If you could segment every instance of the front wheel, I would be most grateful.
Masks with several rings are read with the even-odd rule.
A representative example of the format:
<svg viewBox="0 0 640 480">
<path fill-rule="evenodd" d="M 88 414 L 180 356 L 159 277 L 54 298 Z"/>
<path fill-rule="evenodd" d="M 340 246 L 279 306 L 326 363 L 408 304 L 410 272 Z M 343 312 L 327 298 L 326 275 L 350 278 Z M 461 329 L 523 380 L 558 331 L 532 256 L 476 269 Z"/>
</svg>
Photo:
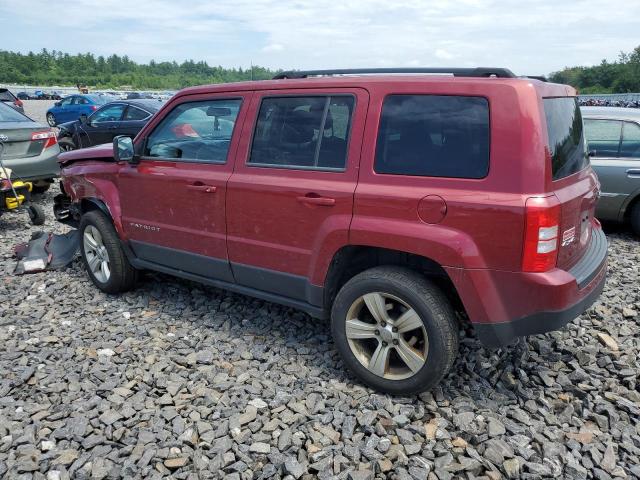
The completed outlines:
<svg viewBox="0 0 640 480">
<path fill-rule="evenodd" d="M 71 138 L 66 137 L 58 139 L 58 142 L 60 149 L 63 152 L 75 150 L 77 148 L 75 144 Z"/>
<path fill-rule="evenodd" d="M 81 237 L 80 244 L 81 253 L 85 267 L 92 282 L 101 290 L 106 293 L 118 293 L 130 290 L 134 287 L 137 275 L 135 270 L 129 262 L 121 246 L 116 232 L 111 222 L 105 215 L 98 211 L 91 211 L 82 215 L 79 228 Z"/>
<path fill-rule="evenodd" d="M 51 113 L 47 113 L 46 116 L 47 124 L 48 122 L 49 126 L 54 127 L 56 126 L 56 121 L 54 115 Z"/>
<path fill-rule="evenodd" d="M 447 298 L 439 288 L 417 272 L 401 267 L 385 266 L 370 269 L 355 276 L 344 285 L 337 295 L 332 309 L 331 320 L 332 334 L 337 348 L 346 364 L 361 381 L 378 390 L 393 394 L 406 395 L 415 394 L 434 387 L 451 368 L 456 357 L 458 348 L 458 330 L 454 312 Z"/>
</svg>

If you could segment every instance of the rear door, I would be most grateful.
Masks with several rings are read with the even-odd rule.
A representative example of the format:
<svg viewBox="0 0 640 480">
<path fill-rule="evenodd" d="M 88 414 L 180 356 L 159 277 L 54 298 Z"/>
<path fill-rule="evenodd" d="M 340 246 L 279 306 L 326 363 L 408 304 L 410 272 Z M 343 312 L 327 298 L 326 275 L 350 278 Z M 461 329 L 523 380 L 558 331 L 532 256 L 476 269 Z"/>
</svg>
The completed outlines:
<svg viewBox="0 0 640 480">
<path fill-rule="evenodd" d="M 598 180 L 590 166 L 584 133 L 582 117 L 576 97 L 543 98 L 548 137 L 548 148 L 551 165 L 551 190 L 560 202 L 561 214 L 558 236 L 560 245 L 558 253 L 557 267 L 569 270 L 581 257 L 591 241 L 591 228 L 599 193 Z"/>
<path fill-rule="evenodd" d="M 134 138 L 151 117 L 153 114 L 130 104 L 126 109 L 119 126 L 118 133 L 120 135 L 126 135 L 132 138 Z"/>
<path fill-rule="evenodd" d="M 593 168 L 596 172 L 601 185 L 601 195 L 596 210 L 596 217 L 605 220 L 617 220 L 618 216 L 626 197 L 626 193 L 622 189 L 621 180 L 625 175 L 624 171 L 625 163 L 620 161 L 620 150 L 623 123 L 619 120 L 584 118 L 585 132 L 588 144 L 588 148 L 592 155 L 591 162 Z"/>
<path fill-rule="evenodd" d="M 368 93 L 361 89 L 304 89 L 306 90 L 268 91 L 255 93 L 250 117 L 253 121 L 246 122 L 235 170 L 229 182 L 227 197 L 228 252 L 236 282 L 242 285 L 318 305 L 322 301 L 319 289 L 312 287 L 313 270 L 329 262 L 336 249 L 347 243 L 357 177 L 362 134 L 368 105 Z"/>
<path fill-rule="evenodd" d="M 139 139 L 136 148 L 145 147 L 138 165 L 124 164 L 119 175 L 123 229 L 137 257 L 156 266 L 162 266 L 208 278 L 232 282 L 232 277 L 227 255 L 225 205 L 227 182 L 231 174 L 237 139 L 251 96 L 248 92 L 228 94 L 182 96 L 155 126 L 146 139 Z"/>
</svg>

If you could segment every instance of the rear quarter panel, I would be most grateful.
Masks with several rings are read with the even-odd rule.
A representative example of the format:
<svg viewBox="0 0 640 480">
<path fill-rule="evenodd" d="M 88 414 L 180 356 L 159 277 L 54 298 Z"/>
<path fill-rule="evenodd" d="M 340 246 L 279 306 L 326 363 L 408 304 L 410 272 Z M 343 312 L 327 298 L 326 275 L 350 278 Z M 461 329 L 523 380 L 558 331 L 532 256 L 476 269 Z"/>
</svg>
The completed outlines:
<svg viewBox="0 0 640 480">
<path fill-rule="evenodd" d="M 524 221 L 523 215 L 526 198 L 544 190 L 545 185 L 543 137 L 537 91 L 531 82 L 522 80 L 482 79 L 455 79 L 444 82 L 418 82 L 385 86 L 372 93 L 361 163 L 361 172 L 355 198 L 354 216 L 349 240 L 351 244 L 381 246 L 425 256 L 444 266 L 467 268 L 488 268 L 506 270 L 520 270 Z M 482 179 L 444 178 L 378 174 L 373 170 L 380 113 L 384 99 L 388 94 L 417 94 L 479 96 L 488 99 L 490 111 L 490 161 L 488 175 Z M 426 195 L 438 195 L 446 201 L 446 215 L 439 224 L 425 224 L 418 215 L 418 203 Z"/>
</svg>

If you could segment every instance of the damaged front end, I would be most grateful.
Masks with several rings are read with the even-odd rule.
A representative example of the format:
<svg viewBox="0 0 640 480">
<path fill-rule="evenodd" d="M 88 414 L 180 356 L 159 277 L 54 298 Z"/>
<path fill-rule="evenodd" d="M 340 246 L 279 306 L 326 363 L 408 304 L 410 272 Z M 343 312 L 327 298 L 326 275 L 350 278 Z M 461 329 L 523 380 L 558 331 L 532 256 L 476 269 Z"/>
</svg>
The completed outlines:
<svg viewBox="0 0 640 480">
<path fill-rule="evenodd" d="M 55 219 L 59 222 L 70 226 L 77 229 L 79 225 L 80 212 L 79 205 L 73 202 L 70 196 L 65 191 L 62 182 L 60 182 L 60 189 L 61 193 L 55 196 L 53 208 Z"/>
</svg>

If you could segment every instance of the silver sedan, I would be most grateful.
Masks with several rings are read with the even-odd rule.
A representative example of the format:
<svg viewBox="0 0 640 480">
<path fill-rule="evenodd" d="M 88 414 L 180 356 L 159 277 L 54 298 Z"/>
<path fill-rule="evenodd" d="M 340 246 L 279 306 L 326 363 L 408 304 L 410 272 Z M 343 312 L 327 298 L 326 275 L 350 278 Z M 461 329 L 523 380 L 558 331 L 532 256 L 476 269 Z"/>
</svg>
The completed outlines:
<svg viewBox="0 0 640 480">
<path fill-rule="evenodd" d="M 592 166 L 596 172 L 601 183 L 601 197 L 597 205 L 596 216 L 601 219 L 622 222 L 629 222 L 636 234 L 640 235 L 640 109 L 609 107 L 583 107 L 581 108 Z"/>
</svg>

